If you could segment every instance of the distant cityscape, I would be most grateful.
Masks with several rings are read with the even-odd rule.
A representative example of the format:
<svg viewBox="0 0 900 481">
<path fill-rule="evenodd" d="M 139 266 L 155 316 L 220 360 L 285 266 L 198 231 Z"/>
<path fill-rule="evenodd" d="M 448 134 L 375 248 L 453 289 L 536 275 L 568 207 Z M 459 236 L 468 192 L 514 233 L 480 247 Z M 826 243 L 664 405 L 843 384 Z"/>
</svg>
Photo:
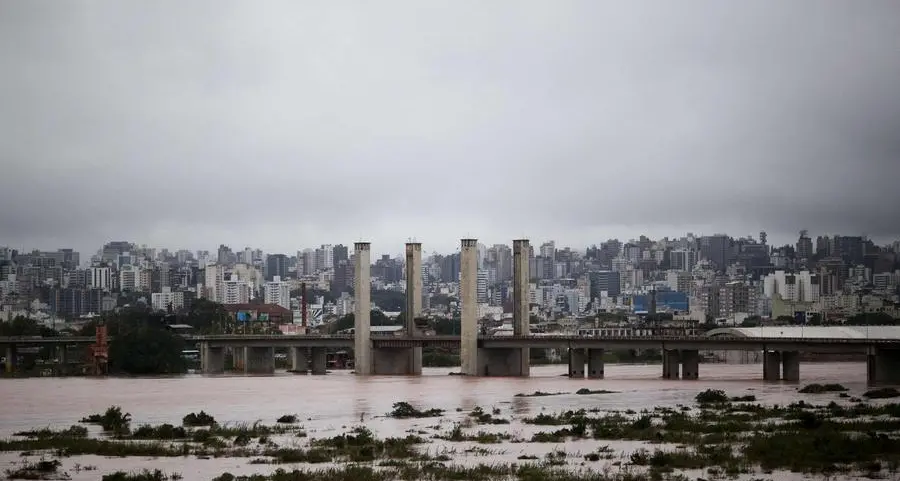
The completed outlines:
<svg viewBox="0 0 900 481">
<path fill-rule="evenodd" d="M 876 315 L 885 320 L 900 319 L 900 241 L 878 246 L 864 236 L 824 235 L 813 237 L 803 230 L 794 245 L 770 246 L 766 236 L 736 238 L 723 234 L 652 240 L 644 236 L 625 242 L 614 239 L 580 250 L 557 246 L 554 240 L 532 245 L 529 264 L 532 319 L 575 323 L 610 313 L 633 319 L 652 314 L 696 321 L 738 325 L 768 319 L 807 324 L 840 323 L 859 315 Z M 129 305 L 144 304 L 155 311 L 172 312 L 188 309 L 200 297 L 223 305 L 237 317 L 252 314 L 283 325 L 283 332 L 316 327 L 353 312 L 353 248 L 342 244 L 325 244 L 291 253 L 268 253 L 249 247 L 237 251 L 223 244 L 215 251 L 172 251 L 124 241 L 109 242 L 88 259 L 72 249 L 22 251 L 0 246 L 0 319 L 7 321 L 22 315 L 47 325 L 84 321 Z M 512 313 L 513 252 L 508 244 L 478 245 L 478 317 L 503 323 Z M 430 317 L 457 318 L 460 257 L 458 253 L 432 254 L 422 261 L 423 312 Z M 372 264 L 372 284 L 374 307 L 389 317 L 399 316 L 403 303 L 383 300 L 404 298 L 404 257 L 383 255 Z M 304 303 L 303 289 L 311 293 Z"/>
</svg>

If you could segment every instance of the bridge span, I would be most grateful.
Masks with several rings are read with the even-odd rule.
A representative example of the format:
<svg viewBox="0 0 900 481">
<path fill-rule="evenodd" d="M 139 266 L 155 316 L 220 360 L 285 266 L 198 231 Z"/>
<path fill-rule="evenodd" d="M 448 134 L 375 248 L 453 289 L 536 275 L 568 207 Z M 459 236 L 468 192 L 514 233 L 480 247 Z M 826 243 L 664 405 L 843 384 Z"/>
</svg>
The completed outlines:
<svg viewBox="0 0 900 481">
<path fill-rule="evenodd" d="M 568 375 L 573 378 L 603 379 L 604 373 L 603 353 L 607 350 L 660 350 L 663 354 L 662 379 L 698 379 L 701 351 L 754 351 L 763 353 L 763 380 L 800 381 L 800 353 L 833 353 L 866 355 L 868 361 L 867 378 L 871 384 L 900 383 L 900 339 L 881 338 L 751 337 L 714 335 L 710 336 L 632 336 L 610 337 L 560 336 L 477 336 L 478 376 L 523 376 L 521 350 L 536 348 L 560 349 L 568 352 Z M 203 373 L 213 374 L 225 372 L 225 352 L 229 350 L 247 373 L 274 373 L 274 352 L 276 348 L 288 348 L 293 371 L 299 373 L 326 374 L 326 350 L 355 348 L 354 335 L 266 335 L 232 334 L 185 336 L 186 341 L 199 345 Z M 406 374 L 408 358 L 378 353 L 407 352 L 413 348 L 433 347 L 461 349 L 460 336 L 386 336 L 372 335 L 368 344 L 372 352 L 373 374 Z M 35 346 L 54 346 L 58 349 L 71 345 L 88 345 L 95 341 L 94 337 L 0 337 L 0 345 L 6 346 L 6 359 L 14 359 L 16 348 Z M 383 365 L 393 359 L 403 359 L 404 366 Z"/>
</svg>

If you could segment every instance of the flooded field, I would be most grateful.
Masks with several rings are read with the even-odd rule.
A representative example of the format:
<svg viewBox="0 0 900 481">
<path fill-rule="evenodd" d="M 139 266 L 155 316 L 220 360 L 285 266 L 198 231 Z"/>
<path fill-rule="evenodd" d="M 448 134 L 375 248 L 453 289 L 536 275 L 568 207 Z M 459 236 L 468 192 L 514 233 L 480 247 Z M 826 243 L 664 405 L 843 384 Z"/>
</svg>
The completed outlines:
<svg viewBox="0 0 900 481">
<path fill-rule="evenodd" d="M 762 382 L 762 365 L 704 364 L 697 381 L 662 380 L 660 365 L 609 365 L 606 380 L 571 379 L 562 376 L 566 366 L 534 366 L 531 378 L 469 378 L 448 375 L 451 369 L 426 369 L 422 377 L 358 377 L 340 370 L 325 376 L 303 376 L 281 373 L 271 376 L 188 376 L 173 378 L 41 378 L 0 380 L 0 438 L 9 439 L 17 432 L 46 428 L 64 429 L 77 424 L 84 417 L 116 405 L 131 414 L 131 426 L 170 424 L 181 426 L 184 415 L 203 410 L 224 426 L 259 423 L 274 426 L 281 415 L 296 414 L 298 419 L 288 432 L 271 434 L 264 441 L 274 447 L 306 449 L 311 440 L 333 438 L 363 425 L 377 438 L 422 437 L 415 449 L 430 458 L 464 466 L 514 464 L 553 460 L 552 465 L 599 471 L 624 469 L 640 450 L 675 449 L 678 444 L 661 439 L 651 446 L 641 439 L 597 439 L 586 435 L 532 442 L 538 436 L 561 428 L 524 421 L 543 414 L 549 417 L 567 411 L 587 410 L 596 416 L 661 408 L 686 409 L 681 406 L 696 406 L 696 394 L 708 389 L 725 391 L 730 397 L 753 396 L 757 405 L 786 405 L 799 400 L 824 404 L 834 401 L 845 406 L 865 391 L 865 366 L 858 363 L 803 364 L 800 384 Z M 310 464 L 285 462 L 262 464 L 258 454 L 238 457 L 189 456 L 117 457 L 78 455 L 61 458 L 61 468 L 74 480 L 97 480 L 110 472 L 155 469 L 179 474 L 186 480 L 210 480 L 226 472 L 236 475 L 267 474 L 279 469 L 319 469 L 331 463 Z M 443 409 L 440 417 L 398 419 L 388 416 L 397 402 L 406 402 L 418 409 Z M 22 457 L 18 451 L 0 452 L 0 472 L 43 458 L 38 451 Z M 839 383 L 849 389 L 846 393 L 798 394 L 798 388 L 809 383 Z M 771 472 L 733 473 L 733 478 L 800 479 L 804 474 Z M 472 410 L 476 408 L 509 424 L 473 421 Z M 702 469 L 675 470 L 693 477 L 716 477 Z M 98 426 L 87 425 L 92 436 L 102 436 Z M 538 391 L 554 395 L 520 396 Z M 575 394 L 580 389 L 600 392 L 593 394 Z"/>
</svg>

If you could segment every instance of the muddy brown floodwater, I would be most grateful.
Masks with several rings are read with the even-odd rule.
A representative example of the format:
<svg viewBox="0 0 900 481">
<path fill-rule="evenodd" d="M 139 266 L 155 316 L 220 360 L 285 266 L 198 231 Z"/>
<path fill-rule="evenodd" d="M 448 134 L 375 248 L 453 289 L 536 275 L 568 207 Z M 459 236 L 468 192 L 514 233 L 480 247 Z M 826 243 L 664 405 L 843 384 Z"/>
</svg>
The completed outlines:
<svg viewBox="0 0 900 481">
<path fill-rule="evenodd" d="M 116 404 L 132 414 L 132 425 L 170 423 L 179 425 L 184 414 L 204 410 L 221 423 L 261 422 L 272 425 L 283 414 L 297 414 L 310 437 L 327 437 L 342 433 L 354 425 L 365 424 L 379 436 L 398 436 L 410 429 L 443 424 L 447 429 L 475 406 L 500 409 L 503 417 L 523 417 L 544 411 L 550 413 L 579 408 L 621 410 L 693 404 L 696 393 L 709 388 L 725 390 L 729 395 L 754 394 L 762 404 L 785 404 L 801 398 L 827 402 L 838 395 L 818 395 L 812 398 L 796 393 L 800 386 L 814 382 L 839 382 L 857 394 L 865 390 L 865 364 L 855 363 L 801 364 L 801 383 L 763 383 L 761 365 L 702 364 L 699 381 L 662 380 L 660 365 L 608 365 L 605 380 L 571 379 L 562 376 L 567 370 L 563 365 L 533 367 L 530 378 L 470 378 L 448 375 L 453 369 L 425 369 L 421 377 L 357 377 L 346 371 L 336 371 L 324 376 L 306 376 L 283 373 L 267 376 L 189 376 L 158 378 L 41 378 L 0 380 L 0 438 L 9 438 L 14 432 L 44 427 L 63 428 L 77 423 L 82 417 Z M 280 466 L 250 465 L 247 459 L 141 458 L 106 458 L 95 456 L 79 456 L 65 459 L 63 468 L 76 480 L 97 480 L 103 472 L 148 468 L 181 473 L 186 480 L 208 480 L 226 471 L 236 474 L 267 473 Z M 488 445 L 491 454 L 459 462 L 514 462 L 519 454 L 544 453 L 553 445 L 511 444 Z M 443 418 L 400 420 L 384 417 L 396 401 L 407 401 L 420 408 L 440 408 L 447 411 Z M 606 443 L 620 452 L 634 451 L 642 443 L 584 441 L 566 443 L 566 450 L 589 452 Z M 21 461 L 18 453 L 0 453 L 0 472 Z M 565 395 L 538 397 L 514 397 L 518 393 L 531 393 L 536 391 L 572 393 Z M 518 422 L 499 429 L 527 434 L 533 429 Z M 574 395 L 579 388 L 610 390 L 612 394 Z M 76 465 L 97 467 L 96 471 L 76 471 Z M 804 478 L 799 474 L 780 479 Z"/>
</svg>

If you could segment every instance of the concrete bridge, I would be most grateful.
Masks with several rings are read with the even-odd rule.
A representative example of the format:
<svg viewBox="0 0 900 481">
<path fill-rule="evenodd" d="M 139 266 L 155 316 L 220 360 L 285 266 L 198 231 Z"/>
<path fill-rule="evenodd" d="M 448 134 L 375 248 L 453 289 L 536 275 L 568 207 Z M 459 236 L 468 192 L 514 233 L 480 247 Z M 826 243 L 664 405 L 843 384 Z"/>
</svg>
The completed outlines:
<svg viewBox="0 0 900 481">
<path fill-rule="evenodd" d="M 569 353 L 568 376 L 575 378 L 603 379 L 605 370 L 603 355 L 606 350 L 657 349 L 663 352 L 662 375 L 664 379 L 695 379 L 699 377 L 700 352 L 736 350 L 764 352 L 763 379 L 768 380 L 800 381 L 800 353 L 835 353 L 868 355 L 868 378 L 871 383 L 900 383 L 900 339 L 793 338 L 779 337 L 709 337 L 705 336 L 683 337 L 659 336 L 624 337 L 538 336 L 482 336 L 477 338 L 479 364 L 476 376 L 523 376 L 518 352 L 533 348 L 565 349 Z M 192 338 L 200 344 L 204 373 L 224 372 L 224 351 L 231 349 L 243 356 L 245 372 L 265 373 L 274 371 L 274 349 L 278 347 L 290 349 L 293 371 L 325 374 L 325 349 L 354 347 L 357 341 L 353 336 L 303 336 L 228 335 L 224 336 L 199 336 Z M 462 338 L 458 336 L 403 336 L 399 337 L 371 337 L 367 344 L 374 356 L 375 370 L 380 374 L 405 374 L 403 365 L 378 365 L 399 358 L 394 352 L 427 347 L 461 349 Z"/>
<path fill-rule="evenodd" d="M 679 337 L 675 336 L 593 337 L 573 336 L 479 336 L 475 338 L 478 360 L 476 376 L 525 376 L 520 353 L 531 348 L 567 350 L 569 354 L 568 375 L 573 378 L 603 379 L 605 372 L 603 355 L 606 350 L 657 349 L 663 353 L 662 379 L 695 379 L 699 377 L 700 351 L 754 351 L 763 353 L 763 380 L 800 381 L 800 353 L 833 353 L 866 355 L 868 360 L 867 378 L 870 383 L 900 383 L 900 339 L 869 338 L 749 337 L 712 335 Z M 326 374 L 326 352 L 330 349 L 354 348 L 361 342 L 373 353 L 374 370 L 379 374 L 408 374 L 406 353 L 428 347 L 462 349 L 462 336 L 370 336 L 367 343 L 351 335 L 237 335 L 187 336 L 186 340 L 200 347 L 202 372 L 209 374 L 225 372 L 225 353 L 230 350 L 233 357 L 247 373 L 273 373 L 275 348 L 287 348 L 290 353 L 292 370 L 299 373 Z M 92 337 L 0 337 L 0 346 L 5 347 L 6 359 L 14 359 L 16 348 L 40 346 L 56 347 L 59 359 L 65 359 L 66 347 L 72 345 L 89 345 L 96 340 Z M 421 356 L 416 370 L 421 374 Z"/>
</svg>

